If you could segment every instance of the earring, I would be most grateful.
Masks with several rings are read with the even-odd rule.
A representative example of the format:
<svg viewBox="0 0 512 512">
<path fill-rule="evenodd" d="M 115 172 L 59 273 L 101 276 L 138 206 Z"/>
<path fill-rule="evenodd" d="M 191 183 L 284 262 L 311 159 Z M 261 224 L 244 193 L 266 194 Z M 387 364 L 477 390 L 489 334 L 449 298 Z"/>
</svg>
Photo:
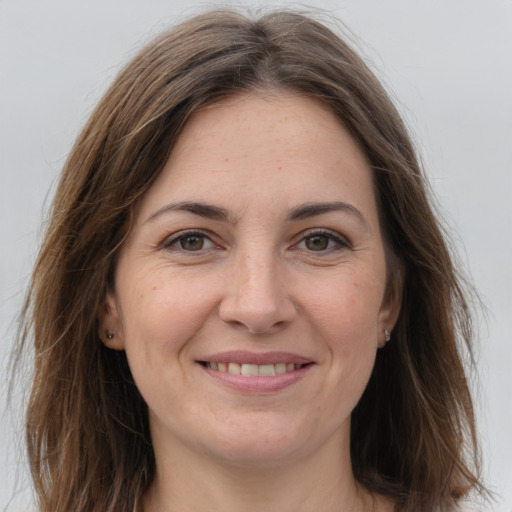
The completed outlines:
<svg viewBox="0 0 512 512">
<path fill-rule="evenodd" d="M 112 332 L 105 332 L 106 336 L 108 340 L 112 340 L 114 337 L 117 331 L 117 329 L 116 329 Z"/>
<path fill-rule="evenodd" d="M 385 341 L 386 343 L 390 341 L 391 337 L 391 334 L 390 333 L 386 328 L 384 332 L 385 336 Z"/>
</svg>

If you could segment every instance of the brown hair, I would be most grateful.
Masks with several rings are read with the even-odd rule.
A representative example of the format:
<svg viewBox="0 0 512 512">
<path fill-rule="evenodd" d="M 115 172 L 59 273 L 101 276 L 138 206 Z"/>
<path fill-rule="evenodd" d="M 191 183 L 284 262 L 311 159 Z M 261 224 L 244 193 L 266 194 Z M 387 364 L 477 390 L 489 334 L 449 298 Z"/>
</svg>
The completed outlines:
<svg viewBox="0 0 512 512">
<path fill-rule="evenodd" d="M 137 203 L 157 177 L 191 113 L 237 93 L 259 89 L 296 91 L 319 99 L 337 115 L 363 149 L 374 171 L 377 199 L 390 257 L 388 293 L 402 293 L 402 308 L 391 342 L 379 352 L 370 382 L 352 416 L 351 450 L 354 475 L 367 489 L 393 497 L 397 511 L 455 510 L 456 504 L 472 490 L 483 490 L 478 477 L 477 441 L 471 399 L 463 363 L 464 355 L 471 354 L 471 319 L 463 284 L 457 273 L 443 231 L 433 212 L 426 184 L 407 131 L 386 92 L 356 53 L 327 27 L 305 15 L 279 11 L 254 20 L 232 11 L 216 10 L 195 17 L 162 34 L 139 53 L 117 77 L 78 138 L 67 161 L 58 186 L 46 235 L 34 270 L 23 318 L 20 351 L 30 338 L 34 339 L 35 373 L 26 422 L 29 459 L 41 512 L 131 511 L 154 477 L 155 464 L 149 431 L 147 409 L 134 384 L 124 353 L 107 349 L 99 340 L 97 314 L 111 280 L 116 259 Z"/>
</svg>

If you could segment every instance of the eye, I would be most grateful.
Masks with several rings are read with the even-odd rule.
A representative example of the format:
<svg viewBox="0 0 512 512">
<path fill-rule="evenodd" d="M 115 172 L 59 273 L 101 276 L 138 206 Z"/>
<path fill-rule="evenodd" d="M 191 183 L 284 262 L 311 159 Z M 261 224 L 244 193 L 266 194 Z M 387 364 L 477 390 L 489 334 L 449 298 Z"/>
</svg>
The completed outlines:
<svg viewBox="0 0 512 512">
<path fill-rule="evenodd" d="M 315 235 L 307 237 L 304 241 L 306 248 L 310 250 L 317 251 L 321 251 L 325 250 L 329 247 L 329 243 L 332 242 L 326 235 Z"/>
<path fill-rule="evenodd" d="M 301 240 L 297 247 L 304 250 L 316 252 L 324 252 L 348 247 L 349 244 L 341 237 L 329 231 L 319 231 L 317 232 L 311 232 Z"/>
<path fill-rule="evenodd" d="M 215 246 L 211 239 L 208 236 L 201 232 L 194 231 L 190 232 L 182 232 L 174 235 L 163 243 L 163 247 L 167 249 L 175 249 L 190 252 L 197 252 L 203 250 L 210 249 Z"/>
</svg>

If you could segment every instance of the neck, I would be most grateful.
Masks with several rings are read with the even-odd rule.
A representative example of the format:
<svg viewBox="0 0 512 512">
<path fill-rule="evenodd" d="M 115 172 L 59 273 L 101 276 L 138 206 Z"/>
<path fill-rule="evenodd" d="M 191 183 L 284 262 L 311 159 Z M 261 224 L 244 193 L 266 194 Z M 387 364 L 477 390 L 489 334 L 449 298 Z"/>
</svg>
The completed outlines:
<svg viewBox="0 0 512 512">
<path fill-rule="evenodd" d="M 257 467 L 212 459 L 192 452 L 178 454 L 173 450 L 173 457 L 157 456 L 157 470 L 154 481 L 144 499 L 144 512 L 186 512 L 207 510 L 211 512 L 264 512 L 268 511 L 291 512 L 307 512 L 319 510 L 323 512 L 371 512 L 384 509 L 377 507 L 369 494 L 356 483 L 351 468 L 348 446 L 344 450 L 334 449 L 337 444 L 326 446 L 320 451 L 301 459 Z"/>
</svg>

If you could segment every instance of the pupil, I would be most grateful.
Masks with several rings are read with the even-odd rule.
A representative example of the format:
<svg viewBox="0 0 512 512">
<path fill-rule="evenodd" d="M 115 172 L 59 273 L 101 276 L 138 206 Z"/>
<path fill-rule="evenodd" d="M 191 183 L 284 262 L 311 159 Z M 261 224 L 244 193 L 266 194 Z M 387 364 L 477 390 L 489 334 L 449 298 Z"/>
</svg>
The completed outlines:
<svg viewBox="0 0 512 512">
<path fill-rule="evenodd" d="M 308 237 L 306 240 L 306 247 L 311 250 L 317 251 L 321 250 L 325 250 L 328 246 L 329 241 L 328 237 L 327 237 L 323 235 L 315 235 L 317 236 Z"/>
<path fill-rule="evenodd" d="M 186 250 L 192 250 L 190 251 L 198 250 L 202 249 L 204 242 L 203 238 L 198 236 L 189 236 L 181 240 L 181 247 Z"/>
</svg>

